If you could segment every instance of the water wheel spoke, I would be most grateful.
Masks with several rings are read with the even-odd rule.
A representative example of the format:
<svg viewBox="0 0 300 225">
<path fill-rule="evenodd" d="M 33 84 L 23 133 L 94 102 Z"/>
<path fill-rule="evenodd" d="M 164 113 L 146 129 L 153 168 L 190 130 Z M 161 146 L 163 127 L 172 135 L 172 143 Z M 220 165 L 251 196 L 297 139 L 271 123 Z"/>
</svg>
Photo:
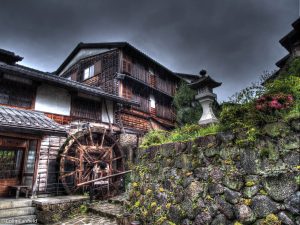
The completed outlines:
<svg viewBox="0 0 300 225">
<path fill-rule="evenodd" d="M 109 151 L 106 151 L 104 155 L 100 157 L 103 159 L 107 158 L 106 157 L 109 153 Z"/>
<path fill-rule="evenodd" d="M 70 135 L 81 148 L 82 145 L 74 135 L 69 133 L 69 137 Z"/>
<path fill-rule="evenodd" d="M 84 173 L 82 177 L 83 182 L 84 181 L 87 181 L 90 177 L 92 170 L 91 168 L 88 168 Z"/>
<path fill-rule="evenodd" d="M 114 158 L 111 160 L 114 161 L 124 158 L 125 157 L 122 156 Z"/>
<path fill-rule="evenodd" d="M 101 141 L 100 147 L 102 148 L 103 146 L 106 133 L 106 129 L 104 129 L 104 130 Z"/>
<path fill-rule="evenodd" d="M 108 148 L 113 149 L 116 145 L 116 143 L 113 144 L 113 145 Z"/>
<path fill-rule="evenodd" d="M 70 161 L 76 162 L 80 162 L 80 159 L 75 157 L 70 156 L 63 154 L 61 154 L 61 157 L 65 157 L 64 158 L 69 160 Z"/>
<path fill-rule="evenodd" d="M 89 163 L 87 164 L 92 164 L 91 160 L 92 161 L 93 160 L 88 159 L 86 155 L 83 155 L 83 158 Z"/>
<path fill-rule="evenodd" d="M 77 171 L 73 171 L 69 173 L 67 173 L 65 174 L 60 176 L 59 178 L 61 179 L 75 174 Z"/>
<path fill-rule="evenodd" d="M 94 146 L 95 146 L 93 139 L 93 137 L 90 126 L 88 128 L 89 132 L 89 136 L 91 145 Z"/>
<path fill-rule="evenodd" d="M 82 146 L 82 147 L 78 149 L 83 152 L 84 152 L 83 157 L 90 165 L 92 160 L 93 161 L 92 157 L 90 155 L 87 150 L 88 148 L 88 146 Z"/>
</svg>

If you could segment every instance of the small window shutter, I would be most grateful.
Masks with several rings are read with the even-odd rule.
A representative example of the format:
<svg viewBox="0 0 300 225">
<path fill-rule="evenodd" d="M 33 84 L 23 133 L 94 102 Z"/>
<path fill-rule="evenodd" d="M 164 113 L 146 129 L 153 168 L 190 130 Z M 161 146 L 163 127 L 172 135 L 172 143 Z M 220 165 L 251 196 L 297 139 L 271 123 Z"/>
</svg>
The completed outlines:
<svg viewBox="0 0 300 225">
<path fill-rule="evenodd" d="M 101 67 L 101 61 L 97 61 L 95 64 L 95 66 L 94 71 L 95 69 L 94 75 L 100 74 L 102 72 Z"/>
<path fill-rule="evenodd" d="M 127 62 L 127 71 L 130 75 L 131 73 L 132 64 L 129 62 Z"/>
<path fill-rule="evenodd" d="M 127 71 L 127 62 L 124 60 L 123 59 L 122 66 L 123 68 L 122 69 L 123 73 L 126 73 Z"/>
<path fill-rule="evenodd" d="M 78 74 L 77 79 L 76 81 L 80 81 L 79 82 L 83 81 L 84 71 L 82 71 Z"/>
<path fill-rule="evenodd" d="M 71 80 L 76 81 L 77 79 L 77 72 L 75 72 L 71 74 Z"/>
<path fill-rule="evenodd" d="M 125 83 L 124 83 L 123 87 L 123 91 L 122 96 L 127 99 L 131 99 L 132 97 L 132 91 L 130 86 Z"/>
</svg>

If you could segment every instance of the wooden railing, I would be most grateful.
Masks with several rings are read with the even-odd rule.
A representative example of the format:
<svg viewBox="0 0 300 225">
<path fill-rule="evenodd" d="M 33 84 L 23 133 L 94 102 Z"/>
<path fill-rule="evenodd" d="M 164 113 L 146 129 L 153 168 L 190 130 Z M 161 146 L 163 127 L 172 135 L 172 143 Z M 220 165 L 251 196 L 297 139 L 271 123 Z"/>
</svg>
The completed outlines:
<svg viewBox="0 0 300 225">
<path fill-rule="evenodd" d="M 142 81 L 146 83 L 149 83 L 150 77 L 149 79 L 150 75 L 144 68 L 137 64 L 132 64 L 132 70 L 130 75 L 131 75 L 137 79 Z"/>
<path fill-rule="evenodd" d="M 136 79 L 141 81 L 158 90 L 166 93 L 172 96 L 176 93 L 175 92 L 176 87 L 174 83 L 169 80 L 166 80 L 161 78 L 157 75 L 151 74 L 138 64 L 137 64 L 126 62 L 124 60 L 123 64 L 122 73 L 124 73 L 135 78 Z"/>
</svg>

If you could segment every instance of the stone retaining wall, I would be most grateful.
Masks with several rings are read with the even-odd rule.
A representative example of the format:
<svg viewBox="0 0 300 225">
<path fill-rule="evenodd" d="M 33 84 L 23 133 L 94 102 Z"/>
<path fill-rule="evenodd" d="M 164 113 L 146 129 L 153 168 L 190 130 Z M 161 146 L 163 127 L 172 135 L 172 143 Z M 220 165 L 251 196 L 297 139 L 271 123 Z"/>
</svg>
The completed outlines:
<svg viewBox="0 0 300 225">
<path fill-rule="evenodd" d="M 192 224 L 198 225 L 211 224 L 215 225 L 226 224 L 233 224 L 237 225 L 244 224 L 286 224 L 291 225 L 300 223 L 300 193 L 299 189 L 300 175 L 300 135 L 299 120 L 290 124 L 276 123 L 267 125 L 264 130 L 265 135 L 252 144 L 240 146 L 236 143 L 237 136 L 230 133 L 203 137 L 199 138 L 193 142 L 185 143 L 173 143 L 152 147 L 146 150 L 140 150 L 139 162 L 133 174 L 133 181 L 130 192 L 130 204 L 128 208 L 145 224 L 181 224 L 185 225 Z"/>
<path fill-rule="evenodd" d="M 42 198 L 33 200 L 33 204 L 36 208 L 36 212 L 37 218 L 39 223 L 46 224 L 56 223 L 57 222 L 67 218 L 76 210 L 82 205 L 88 203 L 88 196 L 62 196 L 60 197 L 56 197 Z"/>
</svg>

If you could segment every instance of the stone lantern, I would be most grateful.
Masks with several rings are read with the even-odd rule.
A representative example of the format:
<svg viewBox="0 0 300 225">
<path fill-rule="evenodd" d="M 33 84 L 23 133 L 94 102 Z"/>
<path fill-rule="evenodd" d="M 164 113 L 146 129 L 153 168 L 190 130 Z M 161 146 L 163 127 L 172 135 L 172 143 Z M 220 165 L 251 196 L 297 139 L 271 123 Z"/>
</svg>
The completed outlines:
<svg viewBox="0 0 300 225">
<path fill-rule="evenodd" d="M 199 101 L 202 107 L 203 111 L 202 115 L 199 121 L 199 124 L 202 125 L 213 123 L 217 123 L 219 121 L 218 120 L 214 114 L 212 108 L 212 104 L 217 97 L 213 92 L 213 88 L 219 87 L 222 83 L 217 82 L 214 80 L 209 76 L 207 74 L 205 70 L 201 70 L 199 79 L 194 80 L 193 82 L 188 85 L 193 89 L 197 91 L 197 96 L 196 94 L 195 99 Z"/>
</svg>

